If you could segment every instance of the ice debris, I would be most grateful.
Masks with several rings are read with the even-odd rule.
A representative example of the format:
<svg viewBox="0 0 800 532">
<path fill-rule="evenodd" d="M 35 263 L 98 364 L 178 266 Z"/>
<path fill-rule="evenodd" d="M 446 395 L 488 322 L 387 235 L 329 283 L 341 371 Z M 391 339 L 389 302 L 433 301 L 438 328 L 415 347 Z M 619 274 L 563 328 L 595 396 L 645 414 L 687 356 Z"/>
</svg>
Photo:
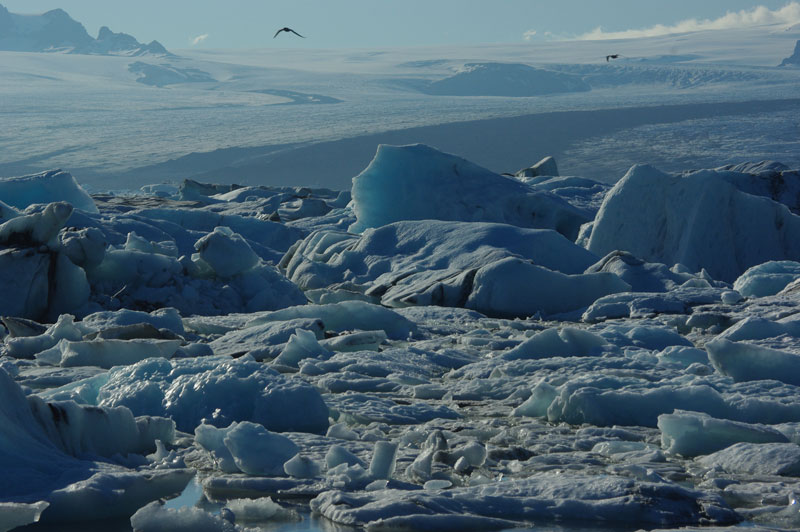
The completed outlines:
<svg viewBox="0 0 800 532">
<path fill-rule="evenodd" d="M 427 147 L 383 147 L 350 193 L 302 187 L 244 187 L 186 182 L 181 186 L 155 186 L 135 196 L 94 195 L 94 210 L 37 193 L 38 178 L 19 181 L 15 194 L 0 198 L 0 258 L 5 266 L 0 371 L 1 417 L 0 525 L 81 521 L 132 515 L 134 529 L 239 530 L 274 519 L 293 519 L 285 500 L 312 500 L 308 509 L 335 523 L 368 528 L 502 529 L 535 523 L 613 522 L 625 526 L 726 526 L 740 521 L 795 528 L 800 420 L 797 361 L 800 357 L 800 303 L 792 234 L 797 223 L 797 174 L 769 161 L 672 176 L 638 166 L 613 188 L 576 176 L 559 176 L 549 160 L 507 178 Z M 199 507 L 178 509 L 151 502 L 182 491 L 196 470 L 205 476 L 193 485 L 217 504 L 218 516 Z"/>
</svg>

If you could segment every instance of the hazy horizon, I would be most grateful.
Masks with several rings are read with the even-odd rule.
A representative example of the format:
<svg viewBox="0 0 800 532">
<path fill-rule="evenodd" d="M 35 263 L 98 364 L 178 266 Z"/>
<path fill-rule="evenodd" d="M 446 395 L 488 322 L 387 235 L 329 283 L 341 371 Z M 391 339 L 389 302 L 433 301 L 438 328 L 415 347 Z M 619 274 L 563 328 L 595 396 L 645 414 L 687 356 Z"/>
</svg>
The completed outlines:
<svg viewBox="0 0 800 532">
<path fill-rule="evenodd" d="M 690 0 L 677 0 L 668 4 L 657 0 L 620 0 L 611 5 L 588 0 L 539 1 L 507 0 L 492 3 L 474 0 L 442 0 L 432 3 L 415 0 L 400 2 L 374 2 L 367 0 L 354 0 L 333 4 L 324 0 L 262 2 L 254 0 L 241 0 L 232 5 L 209 0 L 158 2 L 151 0 L 129 3 L 86 0 L 79 2 L 60 0 L 2 0 L 1 4 L 14 14 L 37 14 L 61 7 L 95 36 L 101 26 L 132 35 L 143 42 L 157 40 L 170 49 L 201 48 L 234 49 L 272 47 L 323 48 L 363 48 L 531 42 L 556 39 L 630 37 L 700 29 L 733 28 L 766 23 L 800 24 L 800 3 L 783 0 L 711 0 L 701 3 Z M 305 35 L 305 40 L 287 33 L 273 39 L 274 31 L 286 25 Z"/>
</svg>

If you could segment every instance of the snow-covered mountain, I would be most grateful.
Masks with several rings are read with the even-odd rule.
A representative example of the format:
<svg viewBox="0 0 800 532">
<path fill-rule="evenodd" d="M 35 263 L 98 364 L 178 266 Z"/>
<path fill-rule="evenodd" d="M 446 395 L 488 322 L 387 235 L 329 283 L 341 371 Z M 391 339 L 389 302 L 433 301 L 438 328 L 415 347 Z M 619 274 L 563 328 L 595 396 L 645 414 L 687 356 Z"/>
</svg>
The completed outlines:
<svg viewBox="0 0 800 532">
<path fill-rule="evenodd" d="M 133 36 L 123 33 L 116 33 L 104 26 L 100 29 L 97 39 L 91 37 L 82 24 L 71 18 L 68 13 L 61 9 L 55 9 L 39 15 L 27 15 L 10 13 L 4 6 L 0 4 L 0 50 L 23 52 L 62 52 L 84 54 L 119 55 L 137 56 L 146 54 L 161 55 L 169 55 L 168 51 L 155 40 L 147 44 L 139 43 Z"/>
<path fill-rule="evenodd" d="M 99 50 L 93 53 L 117 54 L 137 56 L 146 54 L 161 55 L 171 55 L 158 41 L 154 40 L 147 44 L 140 43 L 132 36 L 121 32 L 117 33 L 113 32 L 108 27 L 104 26 L 100 28 L 97 39 L 93 43 L 90 53 L 94 50 Z"/>
</svg>

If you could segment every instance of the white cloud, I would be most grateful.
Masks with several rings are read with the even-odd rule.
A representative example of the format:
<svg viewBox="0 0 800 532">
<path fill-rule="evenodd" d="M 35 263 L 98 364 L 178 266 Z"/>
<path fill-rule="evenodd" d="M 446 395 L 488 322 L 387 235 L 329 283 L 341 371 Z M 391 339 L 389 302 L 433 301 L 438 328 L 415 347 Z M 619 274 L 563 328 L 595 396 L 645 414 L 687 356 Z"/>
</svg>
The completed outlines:
<svg viewBox="0 0 800 532">
<path fill-rule="evenodd" d="M 549 31 L 541 32 L 532 29 L 524 32 L 523 37 L 525 41 L 539 41 L 543 40 L 547 41 L 560 40 L 568 40 L 571 38 L 568 36 L 559 34 L 555 34 Z"/>
<path fill-rule="evenodd" d="M 601 26 L 576 38 L 582 40 L 621 39 L 658 36 L 671 34 L 705 30 L 731 29 L 770 24 L 795 24 L 800 22 L 800 3 L 793 1 L 776 10 L 771 10 L 763 6 L 757 6 L 751 9 L 728 13 L 716 19 L 699 20 L 694 18 L 681 21 L 670 26 L 659 24 L 648 28 L 609 32 L 605 32 Z"/>
<path fill-rule="evenodd" d="M 201 43 L 207 39 L 209 35 L 207 34 L 202 34 L 192 39 L 191 42 L 192 46 L 195 46 Z"/>
</svg>

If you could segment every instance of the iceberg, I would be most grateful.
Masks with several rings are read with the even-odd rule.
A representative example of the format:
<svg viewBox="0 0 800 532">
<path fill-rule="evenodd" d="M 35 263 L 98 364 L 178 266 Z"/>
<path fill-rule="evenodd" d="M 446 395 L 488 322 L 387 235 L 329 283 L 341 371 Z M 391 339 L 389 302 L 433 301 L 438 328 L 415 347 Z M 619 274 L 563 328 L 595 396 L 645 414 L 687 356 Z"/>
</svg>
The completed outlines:
<svg viewBox="0 0 800 532">
<path fill-rule="evenodd" d="M 90 213 L 99 213 L 98 209 L 93 199 L 78 183 L 70 173 L 59 169 L 31 175 L 0 179 L 0 200 L 8 205 L 22 210 L 34 204 L 46 204 L 54 202 L 67 202 L 74 208 Z"/>
<path fill-rule="evenodd" d="M 0 440 L 0 466 L 5 474 L 0 481 L 0 496 L 4 501 L 1 515 L 4 523 L 14 520 L 19 524 L 35 521 L 39 513 L 42 521 L 57 522 L 81 521 L 127 516 L 147 502 L 180 492 L 195 473 L 185 469 L 138 471 L 111 463 L 100 457 L 142 451 L 153 445 L 153 438 L 174 439 L 174 423 L 166 418 L 161 422 L 138 421 L 126 408 L 110 409 L 85 408 L 75 404 L 47 404 L 35 397 L 28 401 L 20 387 L 0 368 L 0 415 L 5 429 Z M 10 516 L 9 503 L 17 504 Z M 106 502 L 98 506 L 98 496 Z"/>
<path fill-rule="evenodd" d="M 361 236 L 331 231 L 316 231 L 289 251 L 281 262 L 288 278 L 306 291 L 332 285 L 347 286 L 388 306 L 399 308 L 414 305 L 431 305 L 464 307 L 501 317 L 528 316 L 537 313 L 552 314 L 581 309 L 607 294 L 628 290 L 630 286 L 612 273 L 603 272 L 582 274 L 598 258 L 552 230 L 526 229 L 504 224 L 472 222 L 426 221 L 404 221 L 365 231 Z M 508 296 L 520 287 L 531 286 L 527 294 L 516 293 L 514 299 Z"/>
<path fill-rule="evenodd" d="M 800 219 L 784 205 L 761 196 L 752 195 L 736 187 L 727 172 L 701 171 L 682 176 L 669 175 L 649 166 L 636 165 L 608 193 L 594 221 L 587 249 L 601 256 L 616 250 L 623 250 L 645 260 L 669 265 L 679 263 L 694 271 L 706 270 L 714 279 L 732 282 L 749 268 L 768 261 L 800 260 L 800 250 L 795 243 L 800 235 Z"/>
<path fill-rule="evenodd" d="M 352 196 L 357 222 L 348 230 L 359 233 L 370 227 L 379 227 L 396 221 L 427 219 L 496 222 L 531 228 L 543 228 L 554 229 L 574 241 L 582 224 L 591 220 L 589 214 L 548 192 L 538 191 L 519 181 L 498 175 L 461 158 L 440 152 L 426 145 L 396 146 L 381 145 L 369 166 L 353 180 Z"/>
<path fill-rule="evenodd" d="M 267 429 L 278 432 L 293 431 L 305 431 L 324 434 L 328 427 L 328 409 L 319 392 L 301 380 L 284 377 L 247 356 L 236 359 L 217 356 L 194 359 L 182 359 L 170 361 L 162 358 L 150 358 L 129 366 L 117 367 L 104 376 L 96 392 L 96 404 L 103 406 L 126 406 L 138 415 L 153 415 L 171 417 L 179 430 L 191 431 L 204 420 L 215 426 L 227 425 L 234 421 L 251 421 L 263 424 Z M 293 408 L 301 409 L 303 416 L 294 416 Z"/>
</svg>

